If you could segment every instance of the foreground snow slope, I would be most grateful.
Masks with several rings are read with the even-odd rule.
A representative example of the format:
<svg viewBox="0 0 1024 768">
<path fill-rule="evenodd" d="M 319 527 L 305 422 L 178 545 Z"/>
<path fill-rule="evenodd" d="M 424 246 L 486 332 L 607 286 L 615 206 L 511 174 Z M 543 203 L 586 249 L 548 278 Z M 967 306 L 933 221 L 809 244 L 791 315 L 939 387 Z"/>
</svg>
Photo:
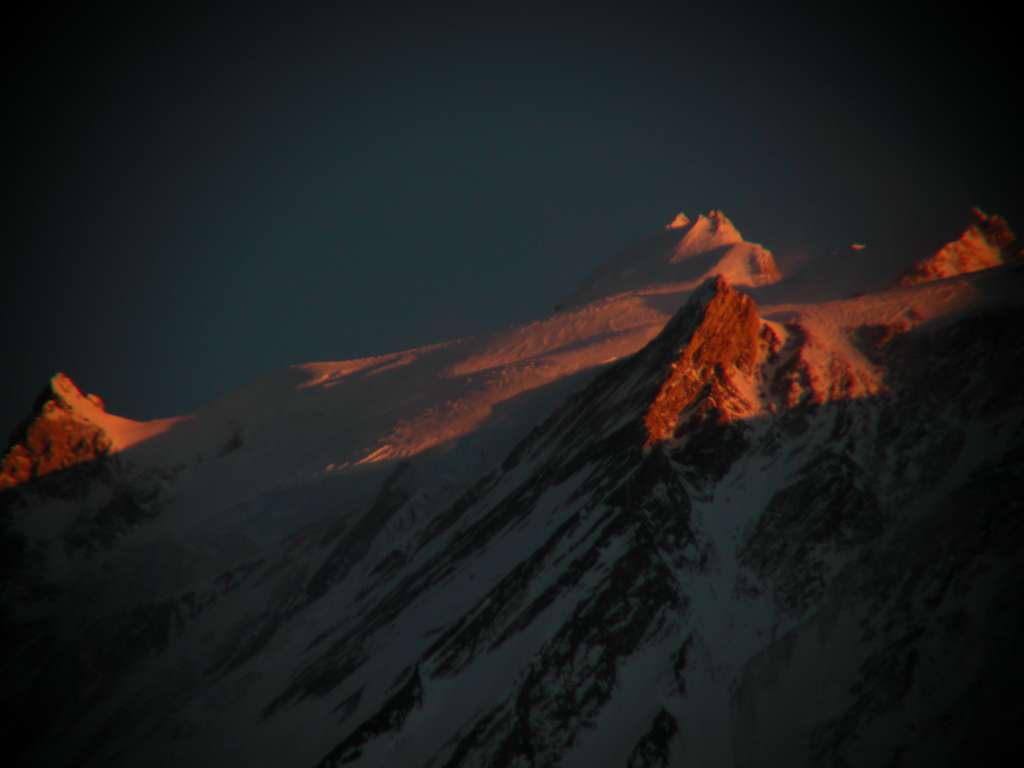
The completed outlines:
<svg viewBox="0 0 1024 768">
<path fill-rule="evenodd" d="M 1020 633 L 1024 397 L 1015 376 L 1023 367 L 1024 270 L 1009 267 L 821 303 L 785 303 L 781 284 L 765 306 L 717 272 L 695 287 L 684 281 L 600 288 L 601 298 L 508 332 L 364 360 L 306 365 L 280 372 L 183 420 L 127 427 L 60 377 L 14 450 L 3 520 L 3 722 L 15 761 L 27 765 L 742 765 L 931 765 L 1012 741 L 1022 712 L 1008 694 L 1024 680 L 1015 645 Z M 676 220 L 676 252 L 736 245 L 732 226 Z"/>
</svg>

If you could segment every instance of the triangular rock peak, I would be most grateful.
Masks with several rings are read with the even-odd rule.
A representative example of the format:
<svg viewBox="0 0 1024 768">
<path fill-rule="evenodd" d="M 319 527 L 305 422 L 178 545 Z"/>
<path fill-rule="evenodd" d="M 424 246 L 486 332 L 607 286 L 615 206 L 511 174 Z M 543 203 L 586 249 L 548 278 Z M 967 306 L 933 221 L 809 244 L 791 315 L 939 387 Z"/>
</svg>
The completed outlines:
<svg viewBox="0 0 1024 768">
<path fill-rule="evenodd" d="M 112 441 L 102 429 L 80 415 L 80 409 L 103 412 L 103 401 L 96 395 L 83 395 L 67 374 L 57 373 L 38 397 L 32 414 L 12 436 L 10 445 L 0 465 L 0 490 L 13 487 L 35 478 L 45 476 L 97 458 L 107 453 L 111 448 Z"/>
<path fill-rule="evenodd" d="M 690 220 L 684 212 L 679 212 L 671 222 L 665 226 L 665 230 L 671 230 L 682 229 L 690 225 Z"/>
<path fill-rule="evenodd" d="M 735 289 L 720 275 L 704 282 L 663 331 L 661 342 L 665 347 L 675 347 L 669 372 L 644 418 L 648 445 L 672 438 L 685 411 L 696 417 L 715 409 L 721 418 L 728 418 L 728 403 L 733 403 L 737 412 L 748 412 L 755 405 L 740 398 L 737 377 L 749 377 L 753 372 L 758 354 L 758 340 L 761 323 L 755 302 L 747 295 Z"/>
</svg>

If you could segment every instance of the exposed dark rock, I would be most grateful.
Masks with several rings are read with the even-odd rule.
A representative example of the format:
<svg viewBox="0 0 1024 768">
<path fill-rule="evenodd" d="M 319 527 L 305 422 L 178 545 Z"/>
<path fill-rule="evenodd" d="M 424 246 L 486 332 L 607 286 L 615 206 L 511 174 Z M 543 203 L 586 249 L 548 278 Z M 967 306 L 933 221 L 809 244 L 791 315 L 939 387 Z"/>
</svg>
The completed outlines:
<svg viewBox="0 0 1024 768">
<path fill-rule="evenodd" d="M 631 753 L 626 768 L 668 768 L 671 764 L 670 743 L 672 739 L 679 731 L 679 727 L 674 717 L 664 709 L 660 709 L 653 722 L 650 729 L 638 743 Z"/>
<path fill-rule="evenodd" d="M 423 688 L 418 666 L 407 675 L 406 681 L 393 696 L 388 699 L 377 712 L 357 728 L 344 740 L 335 747 L 317 764 L 318 768 L 331 768 L 353 762 L 361 756 L 364 747 L 370 740 L 385 733 L 399 731 L 412 711 L 422 705 L 423 695 Z"/>
<path fill-rule="evenodd" d="M 73 550 L 83 550 L 90 553 L 111 547 L 117 539 L 135 527 L 159 514 L 160 490 L 156 485 L 147 486 L 139 483 L 115 488 L 110 500 L 94 511 L 83 510 L 65 535 L 66 546 Z"/>
<path fill-rule="evenodd" d="M 681 695 L 687 694 L 686 677 L 686 673 L 690 655 L 693 644 L 693 634 L 687 636 L 676 652 L 673 659 L 673 668 L 676 684 L 676 690 Z"/>
<path fill-rule="evenodd" d="M 323 564 L 312 576 L 307 586 L 307 594 L 311 600 L 322 597 L 332 585 L 344 579 L 353 565 L 364 558 L 374 540 L 408 499 L 409 495 L 401 486 L 402 479 L 408 470 L 408 461 L 402 463 L 386 478 L 374 503 L 355 525 L 342 536 Z"/>
</svg>

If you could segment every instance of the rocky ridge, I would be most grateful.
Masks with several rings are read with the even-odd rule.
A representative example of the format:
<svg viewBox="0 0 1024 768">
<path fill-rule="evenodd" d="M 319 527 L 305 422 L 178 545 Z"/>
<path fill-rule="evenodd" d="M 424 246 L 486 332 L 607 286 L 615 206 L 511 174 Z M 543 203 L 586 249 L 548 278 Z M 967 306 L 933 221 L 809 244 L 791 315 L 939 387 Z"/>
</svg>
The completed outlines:
<svg viewBox="0 0 1024 768">
<path fill-rule="evenodd" d="M 902 285 L 913 285 L 988 269 L 1010 261 L 1015 255 L 1016 238 L 1004 219 L 997 215 L 989 215 L 976 207 L 973 211 L 976 221 L 969 225 L 959 239 L 945 245 L 933 255 L 919 261 L 911 271 L 902 278 Z"/>
<path fill-rule="evenodd" d="M 111 449 L 112 441 L 102 428 L 79 416 L 74 407 L 77 401 L 86 400 L 99 410 L 104 410 L 103 401 L 96 395 L 83 396 L 67 375 L 58 372 L 38 397 L 31 416 L 13 435 L 0 467 L 0 492 L 39 478 L 86 463 L 102 459 Z"/>
</svg>

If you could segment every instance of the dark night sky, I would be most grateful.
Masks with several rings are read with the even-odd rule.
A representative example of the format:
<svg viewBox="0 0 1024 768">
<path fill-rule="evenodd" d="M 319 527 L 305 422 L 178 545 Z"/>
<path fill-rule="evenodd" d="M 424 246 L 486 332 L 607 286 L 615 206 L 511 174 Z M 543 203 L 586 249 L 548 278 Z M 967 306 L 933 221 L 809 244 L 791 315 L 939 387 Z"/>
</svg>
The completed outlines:
<svg viewBox="0 0 1024 768">
<path fill-rule="evenodd" d="M 1019 92 L 1007 68 L 1017 46 L 1006 24 L 992 15 L 839 17 L 701 4 L 660 12 L 592 10 L 540 17 L 516 7 L 501 14 L 437 11 L 255 12 L 251 4 L 190 16 L 179 10 L 54 10 L 8 25 L 5 79 L 8 261 L 1 284 L 5 371 L 0 396 L 0 430 L 13 427 L 49 375 L 62 369 L 124 416 L 151 418 L 190 410 L 271 369 L 302 361 L 362 356 L 483 331 L 545 314 L 601 260 L 666 223 L 675 211 L 725 210 L 747 238 L 772 247 L 783 264 L 861 239 L 871 244 L 917 238 L 936 245 L 958 233 L 972 204 L 1002 213 L 1021 229 L 1021 154 L 1015 136 Z"/>
</svg>

